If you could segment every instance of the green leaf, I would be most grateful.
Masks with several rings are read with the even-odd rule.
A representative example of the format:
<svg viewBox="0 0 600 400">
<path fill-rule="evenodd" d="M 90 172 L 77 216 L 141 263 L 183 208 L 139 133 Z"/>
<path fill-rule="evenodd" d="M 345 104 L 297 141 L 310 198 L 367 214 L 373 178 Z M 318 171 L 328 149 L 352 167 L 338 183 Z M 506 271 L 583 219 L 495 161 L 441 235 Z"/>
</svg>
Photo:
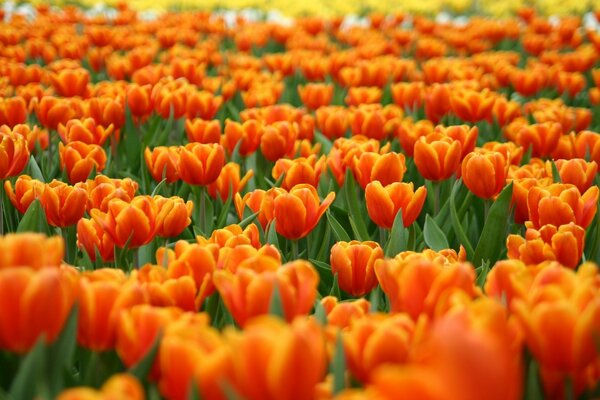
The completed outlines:
<svg viewBox="0 0 600 400">
<path fill-rule="evenodd" d="M 483 288 L 490 270 L 490 262 L 486 260 L 481 265 L 476 271 L 477 273 L 477 277 L 476 281 L 478 286 L 481 288 Z"/>
<path fill-rule="evenodd" d="M 529 357 L 530 359 L 527 369 L 526 388 L 525 398 L 529 400 L 543 400 L 545 397 L 542 388 L 539 375 L 539 367 L 536 361 L 533 358 Z"/>
<path fill-rule="evenodd" d="M 71 310 L 60 335 L 55 342 L 48 347 L 48 361 L 46 367 L 47 369 L 48 383 L 51 387 L 51 394 L 54 398 L 63 389 L 62 378 L 64 372 L 69 370 L 72 366 L 73 359 L 77 343 L 77 339 L 78 305 L 76 303 Z"/>
<path fill-rule="evenodd" d="M 346 370 L 346 360 L 344 347 L 342 334 L 340 330 L 337 336 L 334 355 L 331 364 L 331 370 L 333 377 L 333 382 L 332 393 L 334 396 L 346 388 L 346 380 L 345 376 Z"/>
<path fill-rule="evenodd" d="M 153 261 L 155 254 L 155 250 L 152 242 L 142 246 L 132 251 L 137 251 L 137 259 L 138 265 L 134 267 L 140 268 L 145 265 Z"/>
<path fill-rule="evenodd" d="M 464 247 L 467 254 L 467 258 L 470 260 L 474 253 L 474 250 L 470 241 L 468 237 L 463 228 L 462 224 L 460 220 L 456 206 L 456 196 L 462 185 L 462 181 L 460 178 L 453 186 L 450 198 L 450 207 L 452 227 L 457 235 L 460 242 Z"/>
<path fill-rule="evenodd" d="M 317 131 L 315 131 L 314 137 L 316 142 L 321 144 L 321 150 L 323 154 L 329 154 L 330 151 L 333 146 L 333 143 L 325 136 L 321 133 Z"/>
<path fill-rule="evenodd" d="M 151 194 L 151 197 L 153 197 L 159 194 L 166 182 L 166 178 L 163 178 L 157 185 L 154 189 Z M 166 167 L 165 168 L 166 170 Z"/>
<path fill-rule="evenodd" d="M 221 211 L 218 216 L 217 219 L 216 226 L 217 228 L 221 228 L 225 226 L 226 225 L 227 217 L 229 210 L 230 209 L 233 197 L 233 190 L 230 184 L 229 194 L 225 202 L 222 207 Z"/>
<path fill-rule="evenodd" d="M 45 183 L 45 179 L 41 170 L 34 157 L 30 155 L 30 161 L 29 159 L 28 167 L 29 173 L 31 177 Z"/>
<path fill-rule="evenodd" d="M 46 361 L 45 340 L 42 334 L 38 339 L 35 345 L 25 357 L 19 367 L 17 374 L 12 383 L 9 392 L 10 398 L 15 400 L 24 399 L 34 399 L 39 392 L 43 379 L 43 372 Z"/>
<path fill-rule="evenodd" d="M 245 218 L 240 222 L 237 224 L 243 229 L 252 223 L 257 217 L 260 212 L 261 211 L 257 211 L 257 212 L 252 214 Z"/>
<path fill-rule="evenodd" d="M 474 254 L 473 261 L 473 265 L 481 265 L 484 260 L 488 260 L 492 264 L 496 262 L 501 252 L 505 247 L 506 233 L 508 229 L 511 218 L 511 202 L 513 186 L 512 182 L 504 188 L 490 209 L 481 234 Z"/>
<path fill-rule="evenodd" d="M 427 214 L 424 226 L 423 233 L 425 242 L 427 246 L 436 251 L 450 248 L 446 237 L 442 231 L 433 219 Z"/>
<path fill-rule="evenodd" d="M 201 396 L 198 387 L 198 385 L 195 378 L 193 378 L 190 382 L 187 394 L 187 400 L 201 400 Z"/>
<path fill-rule="evenodd" d="M 276 221 L 274 218 L 269 224 L 267 228 L 266 238 L 267 242 L 268 243 L 273 245 L 279 249 L 279 240 L 277 235 L 276 226 Z"/>
<path fill-rule="evenodd" d="M 370 312 L 378 312 L 380 304 L 381 296 L 382 291 L 380 286 L 378 284 L 375 289 L 371 291 L 369 298 L 370 306 Z"/>
<path fill-rule="evenodd" d="M 352 240 L 346 231 L 335 217 L 331 212 L 327 211 L 326 213 L 328 221 L 330 226 L 333 231 L 337 241 L 343 241 L 348 242 Z"/>
<path fill-rule="evenodd" d="M 357 239 L 363 241 L 371 240 L 364 220 L 365 211 L 360 208 L 355 181 L 350 169 L 347 169 L 344 186 L 349 213 L 349 220 L 354 234 Z"/>
<path fill-rule="evenodd" d="M 394 257 L 399 253 L 407 248 L 408 233 L 406 229 L 403 224 L 402 212 L 403 211 L 399 210 L 395 218 L 387 243 L 385 247 L 385 257 Z"/>
<path fill-rule="evenodd" d="M 269 314 L 276 316 L 282 319 L 286 318 L 285 317 L 280 291 L 277 282 L 275 282 L 271 296 L 269 308 Z"/>
<path fill-rule="evenodd" d="M 44 211 L 39 200 L 40 199 L 35 199 L 30 205 L 23 217 L 19 223 L 17 229 L 17 233 L 26 232 L 34 232 L 47 233 L 49 232 L 49 228 Z"/>
<path fill-rule="evenodd" d="M 158 332 L 151 346 L 143 357 L 134 365 L 129 368 L 128 373 L 132 375 L 141 381 L 144 381 L 147 377 L 151 369 L 158 352 L 160 344 L 162 337 L 162 332 Z"/>
<path fill-rule="evenodd" d="M 551 160 L 552 172 L 552 176 L 554 184 L 555 183 L 562 183 L 562 182 L 559 171 L 554 160 Z"/>
<path fill-rule="evenodd" d="M 314 307 L 315 309 L 314 314 L 313 314 L 315 318 L 322 326 L 326 326 L 327 324 L 327 317 L 326 312 L 323 306 L 319 300 L 317 300 Z"/>
<path fill-rule="evenodd" d="M 332 296 L 336 297 L 337 299 L 341 299 L 341 294 L 338 281 L 338 274 L 336 273 L 337 274 L 333 274 L 333 280 L 330 291 L 329 295 Z"/>
</svg>

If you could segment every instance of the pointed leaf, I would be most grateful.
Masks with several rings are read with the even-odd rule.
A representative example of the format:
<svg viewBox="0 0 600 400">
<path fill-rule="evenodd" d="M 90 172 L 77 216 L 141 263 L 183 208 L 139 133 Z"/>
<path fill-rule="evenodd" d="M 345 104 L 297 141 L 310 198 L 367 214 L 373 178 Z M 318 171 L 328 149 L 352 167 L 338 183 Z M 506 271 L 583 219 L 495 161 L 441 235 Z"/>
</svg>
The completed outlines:
<svg viewBox="0 0 600 400">
<path fill-rule="evenodd" d="M 17 229 L 17 233 L 26 232 L 34 232 L 47 233 L 49 229 L 45 214 L 40 201 L 37 199 L 32 202 L 19 223 Z"/>
<path fill-rule="evenodd" d="M 334 395 L 340 392 L 346 388 L 346 380 L 345 376 L 346 370 L 346 361 L 343 338 L 340 330 L 337 336 L 334 355 L 331 364 L 331 371 L 333 375 L 333 381 L 332 394 Z"/>
<path fill-rule="evenodd" d="M 469 259 L 474 255 L 474 250 L 470 241 L 464 230 L 459 218 L 458 213 L 456 206 L 456 196 L 458 191 L 462 185 L 462 180 L 457 180 L 452 190 L 450 198 L 450 207 L 452 226 L 454 231 L 457 235 L 460 242 L 463 246 L 467 254 L 467 258 Z"/>
<path fill-rule="evenodd" d="M 423 233 L 425 242 L 428 247 L 436 251 L 450 248 L 446 237 L 442 231 L 433 219 L 427 213 L 426 220 L 424 226 Z"/>
<path fill-rule="evenodd" d="M 348 242 L 351 241 L 351 238 L 339 222 L 331 212 L 327 211 L 326 213 L 328 221 L 330 226 L 333 231 L 337 241 L 344 241 Z"/>
<path fill-rule="evenodd" d="M 273 288 L 273 291 L 271 295 L 269 310 L 269 314 L 276 316 L 284 320 L 285 316 L 281 296 L 278 284 L 276 282 Z"/>
<path fill-rule="evenodd" d="M 10 399 L 34 399 L 38 393 L 40 384 L 43 379 L 43 373 L 46 360 L 45 340 L 42 334 L 38 339 L 35 345 L 25 357 L 19 367 L 17 374 L 12 383 L 9 392 Z"/>
<path fill-rule="evenodd" d="M 403 224 L 402 213 L 403 212 L 399 211 L 396 216 L 385 248 L 385 257 L 393 257 L 399 253 L 407 248 L 408 231 Z"/>
</svg>

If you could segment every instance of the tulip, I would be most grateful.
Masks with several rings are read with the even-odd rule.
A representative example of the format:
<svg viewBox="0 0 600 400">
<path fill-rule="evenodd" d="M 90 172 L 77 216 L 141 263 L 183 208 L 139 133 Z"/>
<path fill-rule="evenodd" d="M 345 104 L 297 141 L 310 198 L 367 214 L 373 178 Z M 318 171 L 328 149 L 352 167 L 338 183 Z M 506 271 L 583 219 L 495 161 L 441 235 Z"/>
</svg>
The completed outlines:
<svg viewBox="0 0 600 400">
<path fill-rule="evenodd" d="M 409 227 L 416 219 L 420 213 L 426 199 L 427 191 L 425 187 L 421 187 L 414 191 L 413 183 L 403 183 L 399 182 L 390 184 L 384 187 L 379 181 L 373 181 L 366 186 L 365 195 L 367 210 L 370 218 L 379 226 L 390 230 L 398 212 L 402 211 L 402 218 L 404 227 Z"/>
<path fill-rule="evenodd" d="M 213 119 L 223 103 L 223 99 L 222 96 L 216 96 L 207 91 L 192 91 L 187 95 L 186 106 L 186 114 L 189 119 L 196 118 L 201 118 L 207 120 Z"/>
<path fill-rule="evenodd" d="M 254 120 L 248 120 L 241 124 L 227 119 L 225 125 L 224 134 L 221 141 L 222 145 L 226 148 L 229 154 L 232 154 L 235 148 L 241 140 L 238 150 L 240 155 L 247 156 L 255 152 L 261 143 L 261 137 L 264 132 L 264 127 L 261 122 Z"/>
<path fill-rule="evenodd" d="M 425 96 L 425 111 L 427 119 L 437 124 L 441 119 L 445 115 L 451 110 L 450 96 L 450 87 L 446 84 L 437 84 L 437 83 L 427 88 Z"/>
<path fill-rule="evenodd" d="M 408 315 L 404 314 L 389 315 L 383 314 L 371 314 L 363 318 L 354 320 L 343 336 L 345 353 L 348 361 L 349 370 L 356 379 L 364 383 L 369 382 L 369 377 L 380 365 L 399 364 L 405 364 L 408 360 L 415 325 Z"/>
<path fill-rule="evenodd" d="M 425 85 L 421 82 L 400 82 L 391 85 L 391 92 L 394 103 L 403 108 L 403 109 L 414 110 L 420 109 L 423 105 L 425 92 Z"/>
<path fill-rule="evenodd" d="M 338 275 L 338 282 L 341 289 L 355 297 L 361 297 L 368 293 L 377 285 L 377 281 L 374 270 L 375 261 L 383 258 L 383 249 L 375 242 L 370 241 L 360 242 L 355 240 L 350 242 L 337 242 L 331 249 L 330 261 L 332 273 Z"/>
<path fill-rule="evenodd" d="M 16 180 L 14 190 L 11 183 L 8 180 L 4 182 L 4 188 L 12 204 L 21 214 L 25 213 L 33 201 L 40 198 L 46 187 L 44 183 L 32 178 L 27 175 L 22 175 Z"/>
<path fill-rule="evenodd" d="M 128 203 L 120 199 L 114 199 L 109 202 L 107 212 L 103 212 L 99 210 L 95 209 L 91 211 L 91 216 L 95 222 L 99 224 L 105 232 L 109 234 L 117 247 L 123 248 L 127 245 L 130 248 L 135 248 L 147 244 L 154 238 L 157 228 L 156 220 L 158 211 L 155 203 L 150 196 L 137 196 Z"/>
<path fill-rule="evenodd" d="M 222 168 L 218 178 L 212 183 L 208 185 L 208 192 L 212 198 L 217 198 L 218 195 L 224 203 L 230 196 L 233 197 L 242 190 L 253 175 L 253 170 L 249 170 L 244 176 L 240 178 L 240 165 L 234 162 L 229 162 Z"/>
<path fill-rule="evenodd" d="M 379 103 L 381 99 L 382 95 L 382 90 L 377 87 L 351 87 L 348 91 L 345 101 L 349 106 L 358 106 L 361 104 L 372 104 Z"/>
<path fill-rule="evenodd" d="M 469 90 L 464 90 L 460 91 L 452 91 L 450 98 L 450 103 L 452 112 L 464 121 L 474 123 L 484 120 L 490 121 L 495 100 L 494 96 L 490 95 L 489 91 L 485 90 L 481 92 Z"/>
<path fill-rule="evenodd" d="M 343 328 L 349 327 L 354 319 L 360 319 L 369 313 L 370 304 L 366 299 L 362 298 L 351 301 L 340 302 L 335 296 L 324 296 L 320 302 L 326 312 L 328 325 Z"/>
<path fill-rule="evenodd" d="M 73 99 L 70 100 L 48 96 L 44 96 L 39 102 L 35 104 L 35 111 L 39 121 L 45 128 L 55 130 L 61 122 L 64 126 L 69 120 L 82 117 L 84 113 L 80 101 Z"/>
<path fill-rule="evenodd" d="M 277 160 L 273 168 L 272 173 L 273 178 L 277 180 L 284 174 L 284 178 L 280 186 L 284 189 L 289 191 L 293 187 L 299 184 L 310 184 L 316 188 L 318 186 L 323 169 L 327 158 L 324 156 L 318 159 L 314 154 L 307 157 L 296 158 L 292 160 L 288 159 L 281 159 Z"/>
<path fill-rule="evenodd" d="M 334 88 L 332 84 L 316 83 L 309 83 L 305 85 L 297 88 L 301 101 L 308 109 L 315 110 L 321 107 L 327 106 L 330 104 L 333 97 Z"/>
<path fill-rule="evenodd" d="M 597 186 L 590 187 L 582 196 L 576 187 L 568 184 L 553 184 L 546 187 L 541 187 L 535 186 L 530 189 L 527 196 L 527 202 L 529 214 L 529 218 L 534 228 L 538 228 L 544 225 L 550 224 L 558 227 L 573 222 L 585 229 L 589 226 L 592 221 L 597 210 L 599 191 Z"/>
<path fill-rule="evenodd" d="M 321 217 L 335 198 L 335 192 L 329 193 L 325 199 L 320 203 L 319 197 L 317 191 L 312 185 L 302 184 L 294 187 L 287 193 L 283 193 L 274 198 L 273 205 L 273 215 L 276 221 L 275 227 L 277 232 L 288 239 L 292 240 L 296 240 L 306 236 L 315 228 Z"/>
<path fill-rule="evenodd" d="M 112 125 L 115 130 L 115 139 L 119 140 L 119 130 L 125 125 L 125 110 L 121 100 L 104 97 L 95 97 L 97 98 L 92 98 L 87 101 L 87 116 L 93 118 L 97 124 L 106 127 L 106 129 Z"/>
<path fill-rule="evenodd" d="M 413 157 L 415 143 L 418 141 L 421 136 L 426 136 L 434 131 L 434 127 L 431 121 L 427 120 L 421 120 L 413 123 L 409 118 L 399 125 L 396 135 L 399 140 L 404 153 L 409 157 Z"/>
<path fill-rule="evenodd" d="M 87 190 L 88 196 L 88 202 L 87 209 L 88 213 L 95 208 L 100 210 L 106 212 L 109 202 L 114 198 L 119 198 L 129 203 L 133 199 L 138 188 L 138 183 L 129 178 L 119 179 L 111 179 L 104 175 L 98 175 L 92 180 L 87 180 L 85 183 L 79 184 Z"/>
<path fill-rule="evenodd" d="M 51 183 L 45 185 L 45 188 L 41 194 L 40 198 L 41 204 L 44 209 L 47 220 L 50 225 L 64 228 L 68 226 L 76 224 L 83 216 L 85 212 L 88 198 L 86 190 L 78 186 L 70 186 L 54 179 Z"/>
<path fill-rule="evenodd" d="M 280 121 L 270 125 L 266 126 L 260 140 L 260 144 L 261 152 L 267 160 L 274 162 L 287 155 L 293 150 L 298 134 L 298 128 L 297 124 L 290 123 L 286 121 Z"/>
<path fill-rule="evenodd" d="M 133 116 L 139 118 L 144 118 L 149 116 L 152 112 L 154 108 L 153 102 L 151 96 L 151 86 L 147 85 L 141 86 L 136 84 L 132 84 L 127 87 L 126 94 L 126 101 L 130 111 Z"/>
<path fill-rule="evenodd" d="M 591 187 L 597 174 L 598 166 L 595 161 L 587 162 L 583 159 L 579 158 L 575 158 L 567 160 L 562 159 L 554 160 L 556 166 L 562 183 L 575 185 L 578 189 L 580 193 L 583 193 Z M 548 176 L 552 176 L 552 166 L 550 162 L 547 162 L 546 167 Z"/>
<path fill-rule="evenodd" d="M 159 146 L 151 150 L 147 147 L 144 152 L 144 157 L 149 171 L 155 181 L 158 182 L 165 178 L 167 183 L 172 183 L 178 181 L 180 178 L 178 170 L 178 166 L 180 162 L 180 154 L 178 151 L 179 147 L 173 146 L 166 147 L 164 146 Z"/>
<path fill-rule="evenodd" d="M 106 153 L 100 146 L 93 144 L 85 144 L 84 142 L 76 141 L 64 145 L 59 142 L 59 147 L 60 163 L 61 169 L 66 170 L 70 183 L 83 182 L 88 178 L 94 169 L 99 172 L 104 169 L 107 159 Z"/>
<path fill-rule="evenodd" d="M 58 400 L 101 400 L 118 399 L 145 400 L 144 389 L 137 379 L 130 375 L 123 373 L 113 375 L 105 382 L 100 390 L 84 387 L 79 387 L 67 389 L 62 392 L 58 395 Z"/>
<path fill-rule="evenodd" d="M 500 152 L 485 151 L 480 152 L 474 152 L 467 154 L 462 163 L 462 177 L 467 188 L 477 196 L 484 199 L 489 199 L 493 198 L 499 194 L 506 184 L 506 179 L 508 170 L 505 157 Z"/>
<path fill-rule="evenodd" d="M 185 129 L 189 142 L 212 143 L 220 143 L 221 139 L 221 128 L 219 120 L 206 120 L 199 118 L 192 119 L 186 119 L 185 124 Z"/>
<path fill-rule="evenodd" d="M 4 180 L 5 179 L 20 174 L 27 164 L 29 160 L 29 150 L 26 139 L 22 136 L 16 133 L 0 130 L 0 179 Z"/>
<path fill-rule="evenodd" d="M 381 155 L 374 152 L 364 152 L 359 155 L 354 156 L 351 166 L 355 179 L 363 189 L 371 182 L 378 181 L 384 186 L 397 182 L 401 182 L 406 171 L 405 158 L 403 154 L 392 152 Z"/>
<path fill-rule="evenodd" d="M 58 126 L 58 132 L 62 140 L 67 143 L 75 141 L 80 141 L 87 144 L 94 144 L 102 146 L 106 140 L 111 134 L 114 128 L 112 124 L 104 128 L 103 126 L 97 125 L 94 119 L 90 118 L 87 118 L 82 120 L 77 119 L 69 120 L 66 125 L 60 124 Z"/>
<path fill-rule="evenodd" d="M 57 73 L 50 74 L 50 80 L 53 87 L 60 96 L 67 97 L 72 97 L 76 96 L 85 97 L 88 90 L 88 85 L 90 78 L 89 72 L 83 68 L 77 68 L 73 69 L 65 69 Z"/>
<path fill-rule="evenodd" d="M 27 105 L 23 97 L 19 96 L 20 97 L 4 98 L 0 99 L 0 126 L 7 125 L 10 129 L 19 124 L 24 124 L 27 119 Z"/>
<path fill-rule="evenodd" d="M 234 386 L 244 398 L 251 400 L 296 399 L 315 399 L 317 384 L 323 380 L 326 372 L 327 358 L 323 331 L 313 319 L 297 319 L 288 325 L 273 317 L 263 317 L 251 321 L 243 332 L 229 329 L 225 332 L 226 339 L 230 344 L 232 353 L 236 355 L 234 359 Z"/>
<path fill-rule="evenodd" d="M 339 106 L 327 106 L 318 108 L 315 113 L 317 126 L 323 135 L 332 140 L 345 135 L 349 126 L 349 118 L 347 109 Z"/>
<path fill-rule="evenodd" d="M 545 225 L 538 229 L 533 228 L 529 222 L 526 222 L 527 229 L 525 238 L 518 235 L 509 235 L 507 239 L 508 258 L 513 259 L 519 259 L 527 264 L 538 264 L 544 261 L 556 260 L 565 266 L 573 269 L 577 267 L 582 256 L 584 248 L 584 242 L 585 230 L 581 227 L 573 223 L 571 223 L 557 227 L 553 225 Z"/>
<path fill-rule="evenodd" d="M 461 161 L 469 153 L 474 150 L 478 136 L 478 130 L 477 126 L 471 127 L 467 125 L 454 125 L 446 127 L 439 125 L 435 127 L 435 132 L 439 133 L 450 138 L 450 139 L 459 141 L 461 144 Z"/>
<path fill-rule="evenodd" d="M 364 105 L 355 109 L 350 113 L 351 129 L 353 135 L 364 135 L 370 138 L 380 141 L 386 138 L 390 132 L 386 131 L 385 126 L 387 121 L 380 107 L 378 106 L 374 107 L 369 105 Z"/>
<path fill-rule="evenodd" d="M 115 245 L 112 238 L 104 229 L 101 224 L 92 219 L 80 219 L 77 224 L 77 246 L 81 249 L 85 250 L 91 261 L 96 261 L 98 253 L 104 262 L 110 262 L 114 260 L 114 249 Z"/>
<path fill-rule="evenodd" d="M 222 145 L 215 144 L 189 143 L 185 146 L 180 148 L 180 152 L 177 169 L 182 180 L 191 185 L 200 185 L 205 186 L 217 180 L 225 161 L 225 155 Z"/>
<path fill-rule="evenodd" d="M 243 198 L 238 194 L 235 195 L 234 201 L 236 210 L 240 219 L 243 220 L 246 206 L 250 209 L 252 213 L 259 213 L 257 217 L 263 229 L 266 229 L 268 223 L 272 221 L 274 217 L 274 199 L 281 194 L 286 193 L 285 189 L 275 187 L 265 191 L 260 188 L 245 194 Z"/>
<path fill-rule="evenodd" d="M 458 169 L 461 158 L 461 154 L 462 144 L 457 140 L 453 140 L 447 137 L 443 138 L 437 138 L 434 134 L 427 137 L 422 137 L 415 143 L 414 150 L 414 162 L 420 174 L 426 179 L 437 182 L 447 179 L 453 175 Z"/>
<path fill-rule="evenodd" d="M 0 237 L 0 270 L 5 268 L 16 267 L 27 267 L 38 270 L 44 267 L 52 267 L 57 268 L 62 264 L 62 260 L 64 256 L 64 241 L 60 236 L 46 237 L 45 235 L 36 233 L 20 233 L 18 234 L 10 234 Z"/>
<path fill-rule="evenodd" d="M 154 196 L 153 200 L 157 206 L 156 223 L 157 227 L 156 234 L 161 237 L 176 237 L 184 231 L 191 222 L 191 216 L 193 207 L 193 203 L 190 201 L 185 202 L 182 198 L 175 196 L 168 198 L 160 196 Z"/>
<path fill-rule="evenodd" d="M 520 145 L 525 149 L 531 148 L 531 153 L 533 157 L 542 157 L 550 155 L 556 148 L 563 131 L 559 123 L 546 122 L 542 124 L 536 124 L 523 126 L 518 133 L 515 142 Z"/>
<path fill-rule="evenodd" d="M 31 349 L 41 335 L 44 335 L 44 341 L 48 344 L 54 342 L 62 330 L 72 307 L 74 303 L 76 282 L 74 276 L 67 270 L 55 268 L 43 268 L 37 271 L 22 265 L 22 267 L 0 269 L 0 348 L 19 353 L 24 353 Z"/>
</svg>

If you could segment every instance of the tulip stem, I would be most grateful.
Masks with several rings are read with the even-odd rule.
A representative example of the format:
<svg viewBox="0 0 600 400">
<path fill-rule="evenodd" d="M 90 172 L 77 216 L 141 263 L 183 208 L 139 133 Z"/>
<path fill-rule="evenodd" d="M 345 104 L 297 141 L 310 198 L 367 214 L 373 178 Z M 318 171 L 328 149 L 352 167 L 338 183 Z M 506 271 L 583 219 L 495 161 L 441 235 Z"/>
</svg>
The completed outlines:
<svg viewBox="0 0 600 400">
<path fill-rule="evenodd" d="M 433 182 L 432 184 L 434 191 L 434 215 L 438 215 L 439 214 L 440 206 L 440 186 L 441 186 L 440 182 Z"/>
<path fill-rule="evenodd" d="M 291 246 L 292 256 L 292 260 L 297 260 L 299 257 L 298 240 L 291 240 Z"/>
<path fill-rule="evenodd" d="M 0 235 L 4 235 L 4 179 L 0 182 L 2 183 L 2 187 L 0 189 Z"/>
<path fill-rule="evenodd" d="M 209 233 L 204 231 L 207 225 L 205 220 L 206 218 L 206 207 L 205 200 L 206 202 L 205 195 L 205 186 L 196 187 L 198 199 L 198 219 L 197 223 L 200 230 L 204 235 L 208 235 Z"/>
<path fill-rule="evenodd" d="M 387 231 L 385 228 L 380 227 L 378 228 L 379 232 L 380 244 L 383 248 L 385 246 L 386 242 Z"/>
<path fill-rule="evenodd" d="M 489 199 L 485 199 L 484 202 L 484 224 L 487 219 L 491 205 L 492 201 Z"/>
</svg>

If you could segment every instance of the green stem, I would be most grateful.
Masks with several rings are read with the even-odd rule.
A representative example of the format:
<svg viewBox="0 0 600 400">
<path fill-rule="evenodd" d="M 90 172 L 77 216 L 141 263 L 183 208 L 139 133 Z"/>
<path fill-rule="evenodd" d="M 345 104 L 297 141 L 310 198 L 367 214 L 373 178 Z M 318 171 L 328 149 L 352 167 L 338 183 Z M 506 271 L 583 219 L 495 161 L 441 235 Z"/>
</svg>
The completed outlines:
<svg viewBox="0 0 600 400">
<path fill-rule="evenodd" d="M 379 232 L 379 238 L 380 244 L 383 248 L 386 244 L 387 240 L 387 230 L 384 228 L 380 227 L 378 228 Z"/>
<path fill-rule="evenodd" d="M 198 194 L 199 198 L 198 205 L 199 203 L 198 212 L 198 226 L 200 230 L 204 235 L 208 235 L 208 232 L 205 231 L 206 225 L 206 210 L 205 187 L 201 185 L 198 189 Z"/>
<path fill-rule="evenodd" d="M 292 260 L 297 260 L 299 257 L 299 251 L 298 244 L 298 240 L 291 240 L 291 244 Z"/>
<path fill-rule="evenodd" d="M 4 235 L 4 180 L 1 180 L 0 183 L 2 183 L 2 187 L 0 189 L 0 235 Z"/>
<path fill-rule="evenodd" d="M 487 219 L 492 202 L 492 200 L 490 199 L 485 199 L 484 202 L 484 224 Z"/>
<path fill-rule="evenodd" d="M 439 213 L 440 209 L 440 190 L 441 182 L 433 182 L 432 184 L 434 191 L 434 214 L 436 217 Z"/>
</svg>

